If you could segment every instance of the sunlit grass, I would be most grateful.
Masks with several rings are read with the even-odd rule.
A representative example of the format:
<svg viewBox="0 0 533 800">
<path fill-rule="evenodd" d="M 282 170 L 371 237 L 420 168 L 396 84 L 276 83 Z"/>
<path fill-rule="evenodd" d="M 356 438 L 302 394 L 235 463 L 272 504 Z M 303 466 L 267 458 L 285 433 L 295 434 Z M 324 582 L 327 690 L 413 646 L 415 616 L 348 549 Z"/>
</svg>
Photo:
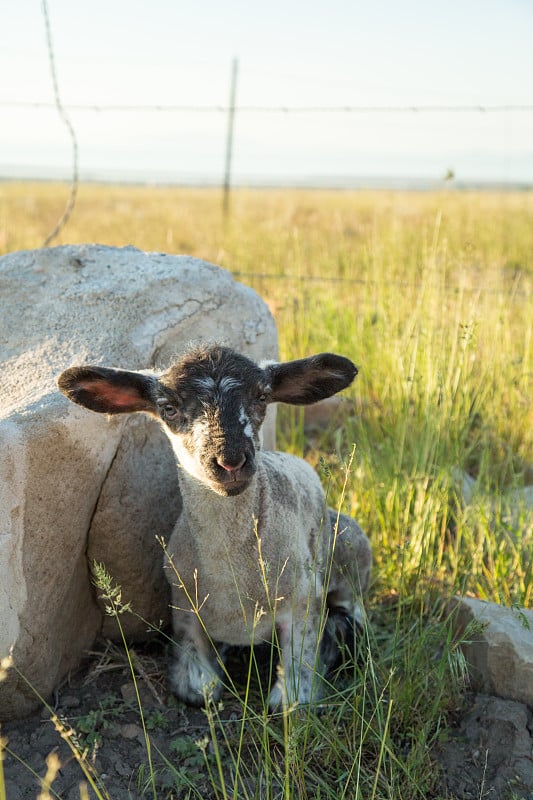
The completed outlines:
<svg viewBox="0 0 533 800">
<path fill-rule="evenodd" d="M 334 700 L 322 716 L 271 718 L 264 711 L 265 697 L 242 687 L 242 718 L 231 737 L 212 707 L 208 721 L 210 741 L 216 741 L 212 797 L 409 799 L 439 797 L 429 750 L 444 726 L 446 713 L 461 686 L 462 664 L 444 609 L 446 598 L 465 591 L 493 601 L 530 606 L 533 601 L 533 522 L 525 511 L 511 517 L 499 495 L 533 480 L 533 195 L 529 193 L 238 191 L 233 194 L 229 220 L 222 219 L 220 193 L 210 190 L 83 185 L 73 216 L 57 243 L 92 242 L 193 255 L 222 265 L 265 297 L 277 320 L 282 358 L 292 358 L 327 349 L 347 354 L 361 369 L 340 415 L 325 429 L 305 434 L 299 409 L 280 409 L 278 445 L 304 456 L 321 472 L 330 503 L 354 515 L 371 537 L 375 562 L 363 659 L 350 681 L 338 684 Z M 62 185 L 0 184 L 0 252 L 39 247 L 61 214 L 69 190 Z M 470 472 L 493 502 L 464 508 L 454 468 Z M 202 795 L 187 783 L 190 798 Z"/>
</svg>

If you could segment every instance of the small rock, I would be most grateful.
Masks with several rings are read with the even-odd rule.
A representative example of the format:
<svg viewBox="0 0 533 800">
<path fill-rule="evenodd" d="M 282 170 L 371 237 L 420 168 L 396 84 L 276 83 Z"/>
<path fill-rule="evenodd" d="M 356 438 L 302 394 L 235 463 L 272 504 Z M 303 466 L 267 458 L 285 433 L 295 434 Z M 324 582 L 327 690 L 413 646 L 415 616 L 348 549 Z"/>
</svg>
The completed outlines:
<svg viewBox="0 0 533 800">
<path fill-rule="evenodd" d="M 123 760 L 118 753 L 114 753 L 109 756 L 110 762 L 113 768 L 118 775 L 122 777 L 130 777 L 134 771 L 132 766 Z"/>
<path fill-rule="evenodd" d="M 120 735 L 124 738 L 130 740 L 137 739 L 140 741 L 144 741 L 144 736 L 143 731 L 141 727 L 133 723 L 128 723 L 120 726 Z"/>
<path fill-rule="evenodd" d="M 458 728 L 440 748 L 436 755 L 443 769 L 445 784 L 454 797 L 483 797 L 506 798 L 511 796 L 517 800 L 530 800 L 533 796 L 533 762 L 532 751 L 533 739 L 530 731 L 533 720 L 532 712 L 524 705 L 516 702 L 483 695 L 476 695 L 472 708 L 467 711 Z"/>
<path fill-rule="evenodd" d="M 453 599 L 455 632 L 457 636 L 462 636 L 468 625 L 473 622 L 477 623 L 473 633 L 468 636 L 468 641 L 462 647 L 469 669 L 470 679 L 474 690 L 486 692 L 505 699 L 514 700 L 533 707 L 533 610 L 508 608 L 474 598 L 463 597 Z"/>
<path fill-rule="evenodd" d="M 452 470 L 452 476 L 457 486 L 467 514 L 473 511 L 474 515 L 481 514 L 488 522 L 491 528 L 505 530 L 506 534 L 512 537 L 523 551 L 525 558 L 529 558 L 531 538 L 528 534 L 533 524 L 533 485 L 528 485 L 518 488 L 505 491 L 501 494 L 492 494 L 484 490 L 480 483 L 455 466 Z"/>
<path fill-rule="evenodd" d="M 138 702 L 137 693 L 133 682 L 129 682 L 121 685 L 120 690 L 122 697 L 126 703 L 134 703 L 136 706 Z M 151 693 L 141 681 L 138 681 L 137 686 L 140 701 L 144 709 L 145 708 L 153 703 L 154 699 Z"/>
<path fill-rule="evenodd" d="M 120 692 L 122 697 L 124 701 L 128 703 L 136 700 L 136 696 L 135 687 L 132 682 L 127 682 L 129 683 L 122 684 L 120 688 Z"/>
</svg>

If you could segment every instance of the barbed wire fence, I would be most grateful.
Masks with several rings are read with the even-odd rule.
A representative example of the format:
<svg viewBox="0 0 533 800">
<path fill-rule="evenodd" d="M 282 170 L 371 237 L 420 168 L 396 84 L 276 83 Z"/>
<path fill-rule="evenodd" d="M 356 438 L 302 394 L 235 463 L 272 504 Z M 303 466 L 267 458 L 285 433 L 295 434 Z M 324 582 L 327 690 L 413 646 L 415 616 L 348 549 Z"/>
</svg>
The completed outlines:
<svg viewBox="0 0 533 800">
<path fill-rule="evenodd" d="M 61 101 L 55 59 L 47 0 L 42 0 L 42 9 L 45 27 L 47 48 L 55 102 L 55 106 L 61 119 L 67 128 L 72 144 L 72 173 L 70 193 L 65 210 L 56 225 L 43 242 L 44 247 L 48 246 L 58 235 L 67 223 L 74 209 L 78 190 L 79 176 L 78 156 L 79 150 L 77 136 L 71 121 Z"/>
<path fill-rule="evenodd" d="M 326 105 L 308 106 L 262 105 L 226 105 L 222 104 L 208 105 L 162 104 L 74 104 L 65 104 L 64 108 L 74 111 L 105 112 L 203 112 L 208 113 L 219 112 L 227 115 L 232 109 L 241 113 L 279 113 L 283 114 L 298 113 L 351 113 L 355 114 L 378 113 L 462 113 L 469 112 L 480 113 L 533 112 L 533 104 L 503 104 L 409 105 L 348 105 L 330 106 Z M 43 109 L 57 108 L 55 103 L 32 101 L 0 101 L 0 107 Z"/>
<path fill-rule="evenodd" d="M 486 114 L 533 113 L 533 104 L 498 104 L 362 105 L 353 104 L 337 105 L 238 105 L 236 99 L 237 93 L 238 59 L 233 59 L 231 66 L 229 103 L 217 105 L 171 104 L 64 104 L 61 99 L 49 12 L 47 0 L 42 0 L 42 10 L 54 102 L 28 101 L 0 101 L 0 107 L 43 110 L 55 109 L 68 132 L 71 144 L 71 163 L 70 192 L 64 212 L 42 245 L 48 246 L 67 224 L 74 210 L 79 186 L 79 146 L 77 134 L 68 112 L 121 113 L 217 113 L 227 116 L 226 140 L 224 170 L 221 183 L 223 189 L 222 208 L 225 217 L 229 212 L 229 200 L 232 182 L 232 170 L 235 120 L 238 114 L 271 114 L 294 115 L 317 114 L 349 115 L 366 114 L 448 114 L 463 113 Z M 450 169 L 445 181 L 454 176 Z"/>
</svg>

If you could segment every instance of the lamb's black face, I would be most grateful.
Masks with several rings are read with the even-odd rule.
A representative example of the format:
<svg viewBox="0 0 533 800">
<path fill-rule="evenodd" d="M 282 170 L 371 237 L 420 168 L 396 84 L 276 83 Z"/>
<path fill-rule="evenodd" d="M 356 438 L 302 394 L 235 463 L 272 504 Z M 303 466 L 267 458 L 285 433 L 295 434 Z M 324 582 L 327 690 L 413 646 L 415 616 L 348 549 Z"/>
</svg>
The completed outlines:
<svg viewBox="0 0 533 800">
<path fill-rule="evenodd" d="M 297 405 L 307 405 L 331 396 L 350 385 L 357 373 L 355 365 L 345 357 L 327 353 L 261 368 L 246 357 L 224 347 L 208 346 L 190 351 L 161 377 L 97 366 L 70 367 L 58 377 L 58 387 L 73 402 L 100 413 L 113 414 L 144 412 L 158 416 L 166 425 L 175 451 L 184 470 L 220 494 L 230 496 L 244 492 L 256 472 L 255 455 L 260 443 L 260 430 L 269 402 L 282 402 Z"/>
<path fill-rule="evenodd" d="M 217 347 L 193 352 L 172 367 L 160 378 L 156 403 L 161 417 L 169 429 L 173 446 L 183 469 L 221 495 L 235 497 L 247 488 L 256 470 L 256 451 L 260 446 L 260 431 L 270 397 L 270 388 L 265 371 L 245 357 L 224 348 Z"/>
</svg>

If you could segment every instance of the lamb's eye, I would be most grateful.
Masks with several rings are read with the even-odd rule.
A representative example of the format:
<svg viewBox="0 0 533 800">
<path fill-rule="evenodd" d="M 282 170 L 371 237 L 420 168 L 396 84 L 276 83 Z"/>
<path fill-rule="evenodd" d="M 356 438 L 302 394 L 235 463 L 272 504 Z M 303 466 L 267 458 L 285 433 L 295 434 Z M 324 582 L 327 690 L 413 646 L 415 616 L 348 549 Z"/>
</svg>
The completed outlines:
<svg viewBox="0 0 533 800">
<path fill-rule="evenodd" d="M 177 408 L 170 404 L 166 404 L 161 408 L 162 416 L 167 420 L 173 420 L 177 418 L 179 413 Z"/>
<path fill-rule="evenodd" d="M 267 400 L 267 395 L 264 393 L 263 393 L 259 395 L 257 399 L 259 403 L 264 404 L 266 404 Z"/>
</svg>

